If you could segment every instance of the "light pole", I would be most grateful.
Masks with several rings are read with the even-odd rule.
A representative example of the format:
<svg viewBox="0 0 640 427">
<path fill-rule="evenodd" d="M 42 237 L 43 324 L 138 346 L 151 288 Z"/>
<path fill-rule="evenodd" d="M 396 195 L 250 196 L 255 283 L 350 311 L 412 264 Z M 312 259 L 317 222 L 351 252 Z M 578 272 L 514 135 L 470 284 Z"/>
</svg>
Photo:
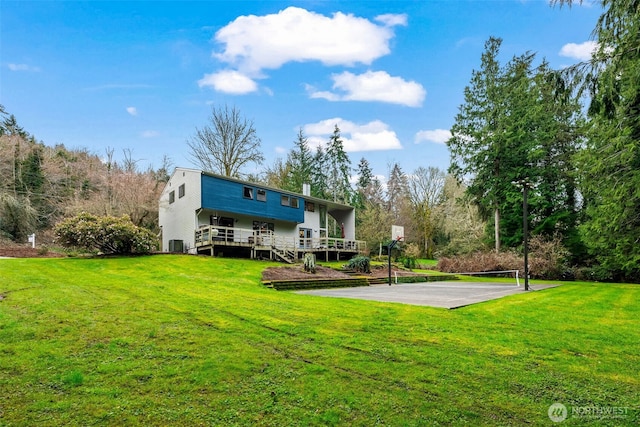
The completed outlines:
<svg viewBox="0 0 640 427">
<path fill-rule="evenodd" d="M 529 291 L 529 274 L 528 251 L 528 190 L 531 186 L 530 182 L 527 178 L 512 182 L 517 186 L 522 187 L 523 191 L 523 236 L 524 268 L 524 287 L 525 291 Z"/>
</svg>

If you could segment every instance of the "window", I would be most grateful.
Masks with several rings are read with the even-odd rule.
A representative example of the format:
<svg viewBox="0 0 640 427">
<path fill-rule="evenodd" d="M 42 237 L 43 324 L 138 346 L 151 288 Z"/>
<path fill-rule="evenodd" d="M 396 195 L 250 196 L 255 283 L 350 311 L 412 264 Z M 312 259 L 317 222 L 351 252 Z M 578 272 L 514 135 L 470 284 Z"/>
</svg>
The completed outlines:
<svg viewBox="0 0 640 427">
<path fill-rule="evenodd" d="M 305 207 L 305 211 L 311 212 L 315 212 L 315 204 L 311 202 L 305 201 L 304 205 Z"/>
<path fill-rule="evenodd" d="M 249 199 L 253 199 L 253 188 L 244 186 L 246 187 L 243 187 L 243 197 Z"/>
<path fill-rule="evenodd" d="M 261 221 L 253 221 L 253 230 L 256 231 L 263 233 L 269 231 L 274 231 L 274 223 L 270 223 Z"/>
<path fill-rule="evenodd" d="M 169 194 L 169 203 L 171 204 L 175 202 L 175 191 L 171 191 Z"/>
<path fill-rule="evenodd" d="M 299 206 L 299 199 L 295 197 L 293 197 L 286 195 L 281 195 L 281 205 L 284 206 L 288 206 L 294 208 L 298 208 Z"/>
<path fill-rule="evenodd" d="M 257 192 L 257 200 L 260 201 L 266 201 L 266 190 L 260 189 L 258 189 Z"/>
<path fill-rule="evenodd" d="M 178 197 L 180 198 L 184 197 L 185 193 L 185 184 L 183 184 L 179 186 Z"/>
</svg>

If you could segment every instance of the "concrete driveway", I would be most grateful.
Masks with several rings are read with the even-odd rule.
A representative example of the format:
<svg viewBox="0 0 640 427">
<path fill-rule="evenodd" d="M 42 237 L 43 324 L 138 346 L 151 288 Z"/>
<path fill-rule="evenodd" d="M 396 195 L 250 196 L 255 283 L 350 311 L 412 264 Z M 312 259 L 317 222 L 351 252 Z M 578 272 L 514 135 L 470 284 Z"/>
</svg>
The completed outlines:
<svg viewBox="0 0 640 427">
<path fill-rule="evenodd" d="M 445 281 L 447 282 L 438 282 L 413 283 L 390 285 L 375 285 L 364 287 L 295 291 L 300 294 L 330 297 L 347 298 L 420 305 L 453 309 L 514 294 L 525 293 L 523 285 L 519 287 L 512 284 L 498 283 Z M 528 293 L 558 286 L 557 284 L 549 285 L 541 285 L 531 284 Z"/>
</svg>

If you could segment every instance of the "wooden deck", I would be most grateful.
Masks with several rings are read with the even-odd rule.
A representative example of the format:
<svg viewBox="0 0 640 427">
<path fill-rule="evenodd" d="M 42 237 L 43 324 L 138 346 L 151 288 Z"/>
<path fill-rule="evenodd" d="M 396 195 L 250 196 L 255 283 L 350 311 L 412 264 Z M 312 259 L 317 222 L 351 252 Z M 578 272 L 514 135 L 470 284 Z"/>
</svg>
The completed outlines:
<svg viewBox="0 0 640 427">
<path fill-rule="evenodd" d="M 292 263 L 302 258 L 305 253 L 314 253 L 319 257 L 327 260 L 335 260 L 348 259 L 360 253 L 366 253 L 366 242 L 357 240 L 338 238 L 300 238 L 280 236 L 271 231 L 259 232 L 254 230 L 231 227 L 215 226 L 204 226 L 195 231 L 195 243 L 197 254 L 208 253 L 213 256 L 229 250 L 235 253 L 248 253 L 250 258 L 261 258 L 276 259 Z"/>
</svg>

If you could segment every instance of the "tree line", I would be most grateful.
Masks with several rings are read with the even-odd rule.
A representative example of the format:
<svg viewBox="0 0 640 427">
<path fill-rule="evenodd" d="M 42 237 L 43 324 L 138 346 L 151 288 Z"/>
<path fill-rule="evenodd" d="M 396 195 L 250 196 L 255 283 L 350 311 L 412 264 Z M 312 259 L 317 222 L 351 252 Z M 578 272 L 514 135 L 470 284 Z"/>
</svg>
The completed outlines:
<svg viewBox="0 0 640 427">
<path fill-rule="evenodd" d="M 51 229 L 61 219 L 84 212 L 100 215 L 120 216 L 127 215 L 134 224 L 157 232 L 158 198 L 169 176 L 171 164 L 167 157 L 159 168 L 140 169 L 130 150 L 124 150 L 122 161 L 116 161 L 114 150 L 108 147 L 101 156 L 86 149 L 69 149 L 63 145 L 47 146 L 19 126 L 15 117 L 0 106 L 0 213 L 0 237 L 19 242 L 26 241 L 26 236 L 37 231 L 44 233 L 45 241 L 52 239 Z"/>
<path fill-rule="evenodd" d="M 562 70 L 552 70 L 546 61 L 534 64 L 535 54 L 527 53 L 513 58 L 504 65 L 498 61 L 501 39 L 492 38 L 487 41 L 479 70 L 473 72 L 470 84 L 464 89 L 465 100 L 456 118 L 448 144 L 452 160 L 450 170 L 459 180 L 468 183 L 467 193 L 479 208 L 493 232 L 489 237 L 497 251 L 502 245 L 513 247 L 521 243 L 522 190 L 512 184 L 525 182 L 529 189 L 529 221 L 534 235 L 559 238 L 568 250 L 573 264 L 593 265 L 596 278 L 620 280 L 640 280 L 640 110 L 640 55 L 639 44 L 640 10 L 636 2 L 603 0 L 604 11 L 592 34 L 598 46 L 591 60 Z M 561 5 L 571 5 L 573 1 L 555 1 Z"/>
</svg>

